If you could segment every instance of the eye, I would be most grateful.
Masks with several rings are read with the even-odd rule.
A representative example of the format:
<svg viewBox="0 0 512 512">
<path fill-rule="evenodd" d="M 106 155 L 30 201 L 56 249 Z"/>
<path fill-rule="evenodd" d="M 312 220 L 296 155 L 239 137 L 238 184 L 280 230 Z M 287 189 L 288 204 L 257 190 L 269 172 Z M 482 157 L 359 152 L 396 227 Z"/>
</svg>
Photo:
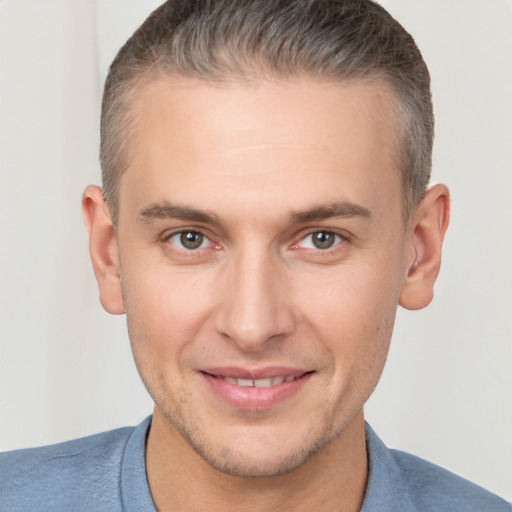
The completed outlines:
<svg viewBox="0 0 512 512">
<path fill-rule="evenodd" d="M 168 238 L 168 241 L 179 248 L 189 251 L 197 250 L 211 245 L 210 240 L 202 234 L 196 231 L 183 231 L 174 234 Z"/>
<path fill-rule="evenodd" d="M 342 237 L 339 235 L 331 231 L 316 231 L 309 234 L 305 237 L 297 244 L 299 247 L 308 249 L 325 250 L 329 249 L 338 244 L 342 241 Z"/>
</svg>

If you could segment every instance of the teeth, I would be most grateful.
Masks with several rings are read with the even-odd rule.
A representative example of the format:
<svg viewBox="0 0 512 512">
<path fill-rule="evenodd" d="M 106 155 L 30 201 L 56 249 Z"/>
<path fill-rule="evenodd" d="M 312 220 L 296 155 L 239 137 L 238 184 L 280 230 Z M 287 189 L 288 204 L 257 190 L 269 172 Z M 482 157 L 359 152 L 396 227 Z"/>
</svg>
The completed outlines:
<svg viewBox="0 0 512 512">
<path fill-rule="evenodd" d="M 295 380 L 295 376 L 289 376 L 285 377 L 281 376 L 276 377 L 259 379 L 247 379 L 227 377 L 222 377 L 224 381 L 243 387 L 253 387 L 264 388 L 272 386 L 281 384 L 284 382 L 291 382 Z"/>
<path fill-rule="evenodd" d="M 263 378 L 265 379 L 260 379 L 254 380 L 254 386 L 262 388 L 271 386 L 272 384 L 272 379 L 270 378 Z"/>
<path fill-rule="evenodd" d="M 254 381 L 250 379 L 237 379 L 237 385 L 244 387 L 250 387 L 254 386 Z"/>
</svg>

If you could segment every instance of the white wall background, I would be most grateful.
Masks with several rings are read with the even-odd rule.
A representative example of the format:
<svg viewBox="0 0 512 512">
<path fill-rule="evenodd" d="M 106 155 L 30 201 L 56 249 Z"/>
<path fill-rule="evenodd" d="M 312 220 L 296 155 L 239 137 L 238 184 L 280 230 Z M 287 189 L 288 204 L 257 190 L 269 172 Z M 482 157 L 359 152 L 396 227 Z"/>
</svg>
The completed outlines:
<svg viewBox="0 0 512 512">
<path fill-rule="evenodd" d="M 137 422 L 151 412 L 151 401 L 140 383 L 131 358 L 123 317 L 110 317 L 100 309 L 79 208 L 82 189 L 89 183 L 100 183 L 97 156 L 100 94 L 108 65 L 120 45 L 159 1 L 149 0 L 0 0 L 0 450 L 51 443 Z M 390 356 L 381 384 L 367 407 L 367 418 L 387 444 L 425 457 L 512 500 L 512 4 L 511 0 L 388 0 L 383 3 L 415 37 L 431 70 L 437 119 L 435 179 L 449 184 L 453 197 L 452 220 L 435 302 L 423 312 L 400 311 Z"/>
</svg>

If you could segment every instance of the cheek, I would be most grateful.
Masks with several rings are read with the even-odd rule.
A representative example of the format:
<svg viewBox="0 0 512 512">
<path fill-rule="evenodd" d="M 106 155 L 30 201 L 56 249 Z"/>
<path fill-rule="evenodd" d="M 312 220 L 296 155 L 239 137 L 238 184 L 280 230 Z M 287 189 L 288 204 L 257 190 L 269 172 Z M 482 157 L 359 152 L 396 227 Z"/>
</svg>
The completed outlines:
<svg viewBox="0 0 512 512">
<path fill-rule="evenodd" d="M 159 364 L 169 360 L 177 359 L 182 350 L 197 337 L 198 333 L 203 327 L 211 309 L 208 297 L 208 291 L 211 287 L 206 279 L 201 273 L 170 272 L 160 268 L 156 272 L 126 272 L 123 276 L 123 292 L 131 340 L 134 350 L 143 345 L 145 352 L 151 352 Z"/>
<path fill-rule="evenodd" d="M 317 336 L 339 364 L 341 360 L 345 368 L 351 365 L 358 365 L 362 362 L 381 367 L 386 357 L 394 323 L 399 294 L 399 273 L 394 269 L 381 269 L 370 266 L 349 265 L 334 270 L 322 279 L 303 279 L 301 289 L 303 318 L 315 331 Z"/>
<path fill-rule="evenodd" d="M 198 336 L 199 331 L 204 328 L 209 312 L 204 281 L 182 273 L 170 273 L 160 267 L 158 272 L 144 271 L 123 274 L 123 290 L 130 342 L 137 369 L 146 388 L 157 404 L 164 410 L 172 410 L 174 404 L 183 401 L 188 394 L 183 379 L 187 370 L 187 353 L 194 352 L 195 340 L 205 337 Z"/>
</svg>

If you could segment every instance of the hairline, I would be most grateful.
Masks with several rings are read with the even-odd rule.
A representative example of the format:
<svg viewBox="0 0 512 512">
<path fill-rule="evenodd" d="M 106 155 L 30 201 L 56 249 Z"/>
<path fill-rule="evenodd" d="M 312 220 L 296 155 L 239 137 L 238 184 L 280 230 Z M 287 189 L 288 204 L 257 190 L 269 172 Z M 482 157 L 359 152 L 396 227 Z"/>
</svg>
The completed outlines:
<svg viewBox="0 0 512 512">
<path fill-rule="evenodd" d="M 114 142 L 119 150 L 117 169 L 110 169 L 110 178 L 116 185 L 109 188 L 114 197 L 106 197 L 105 192 L 107 187 L 103 187 L 104 196 L 108 206 L 115 229 L 117 229 L 119 217 L 120 182 L 129 165 L 131 148 L 137 121 L 137 105 L 143 90 L 151 84 L 160 83 L 172 84 L 183 79 L 197 79 L 199 83 L 221 86 L 233 84 L 258 85 L 275 82 L 291 82 L 303 79 L 307 79 L 320 83 L 342 86 L 353 84 L 371 84 L 376 86 L 390 98 L 393 115 L 392 125 L 396 131 L 396 141 L 394 145 L 392 158 L 400 174 L 402 210 L 404 223 L 408 221 L 421 198 L 414 199 L 412 187 L 409 183 L 404 152 L 406 148 L 405 132 L 407 128 L 404 109 L 405 105 L 392 81 L 385 72 L 378 69 L 356 76 L 332 77 L 305 71 L 293 73 L 280 73 L 276 71 L 261 71 L 251 70 L 246 73 L 230 73 L 214 76 L 180 72 L 164 71 L 156 62 L 132 77 L 121 98 L 123 113 L 119 115 L 119 105 L 116 109 L 118 114 L 113 116 L 122 121 L 114 137 Z"/>
</svg>

